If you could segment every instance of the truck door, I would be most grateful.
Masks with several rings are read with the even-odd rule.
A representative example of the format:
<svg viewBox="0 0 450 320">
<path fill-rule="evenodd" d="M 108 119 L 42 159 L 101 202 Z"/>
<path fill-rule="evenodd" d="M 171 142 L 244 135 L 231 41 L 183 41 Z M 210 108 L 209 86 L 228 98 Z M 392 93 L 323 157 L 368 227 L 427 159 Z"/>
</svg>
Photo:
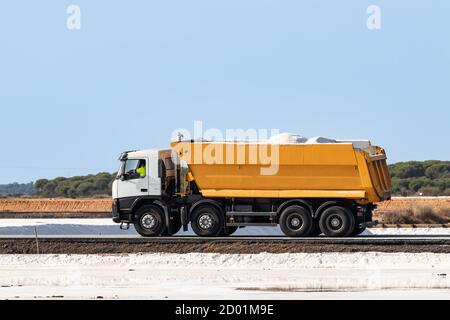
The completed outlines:
<svg viewBox="0 0 450 320">
<path fill-rule="evenodd" d="M 118 182 L 118 186 L 117 190 L 118 194 L 118 198 L 134 197 L 143 196 L 149 195 L 149 173 L 151 169 L 149 167 L 149 159 L 143 157 L 136 159 L 126 159 L 124 166 L 124 174 L 122 178 Z"/>
</svg>

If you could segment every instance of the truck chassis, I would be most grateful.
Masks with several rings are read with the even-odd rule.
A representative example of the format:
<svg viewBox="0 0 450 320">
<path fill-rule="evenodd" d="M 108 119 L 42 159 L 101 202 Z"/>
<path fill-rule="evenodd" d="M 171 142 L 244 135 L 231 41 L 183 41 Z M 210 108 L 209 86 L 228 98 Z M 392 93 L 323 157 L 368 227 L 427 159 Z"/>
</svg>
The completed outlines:
<svg viewBox="0 0 450 320">
<path fill-rule="evenodd" d="M 187 231 L 189 223 L 197 235 L 203 237 L 229 236 L 240 228 L 256 226 L 273 227 L 279 226 L 285 235 L 291 237 L 303 237 L 318 236 L 322 233 L 330 237 L 342 237 L 355 236 L 362 233 L 368 227 L 378 224 L 372 221 L 372 215 L 375 205 L 370 204 L 360 205 L 353 201 L 346 199 L 207 199 L 199 195 L 191 195 L 186 197 L 171 199 L 164 199 L 160 197 L 133 197 L 121 199 L 115 199 L 113 205 L 113 219 L 115 223 L 134 224 L 136 231 L 143 236 L 147 237 L 168 236 L 174 235 L 182 229 Z"/>
</svg>

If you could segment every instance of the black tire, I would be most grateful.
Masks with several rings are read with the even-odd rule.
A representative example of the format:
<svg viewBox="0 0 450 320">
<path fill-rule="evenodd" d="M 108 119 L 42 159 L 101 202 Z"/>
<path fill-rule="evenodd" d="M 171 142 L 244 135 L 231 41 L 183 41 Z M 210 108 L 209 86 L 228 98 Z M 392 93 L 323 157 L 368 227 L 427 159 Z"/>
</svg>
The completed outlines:
<svg viewBox="0 0 450 320">
<path fill-rule="evenodd" d="M 191 216 L 191 227 L 195 234 L 201 237 L 215 237 L 219 235 L 224 228 L 224 225 L 221 212 L 215 206 L 209 205 L 205 205 L 195 209 Z"/>
<path fill-rule="evenodd" d="M 344 207 L 338 206 L 334 206 L 325 210 L 322 214 L 319 221 L 320 229 L 326 236 L 331 237 L 346 237 L 350 235 L 353 231 L 355 227 L 355 218 L 351 211 Z"/>
<path fill-rule="evenodd" d="M 164 236 L 172 236 L 176 234 L 180 231 L 182 226 L 180 218 L 175 216 L 171 216 L 169 220 L 169 226 L 166 228 L 165 229 L 162 234 Z"/>
<path fill-rule="evenodd" d="M 311 232 L 309 236 L 316 237 L 322 234 L 322 232 L 319 225 L 319 221 L 317 219 L 313 219 L 313 227 Z"/>
<path fill-rule="evenodd" d="M 359 226 L 355 226 L 354 230 L 353 231 L 350 236 L 357 236 L 361 234 L 365 231 L 366 231 L 367 228 L 366 227 L 360 228 Z"/>
<path fill-rule="evenodd" d="M 220 233 L 221 236 L 229 236 L 235 233 L 238 229 L 238 227 L 225 227 L 225 229 L 224 227 Z"/>
<path fill-rule="evenodd" d="M 170 220 L 170 224 L 168 230 L 169 228 L 168 234 L 171 236 L 176 234 L 181 230 L 182 226 L 181 221 L 179 218 L 174 218 L 176 219 Z"/>
<path fill-rule="evenodd" d="M 284 234 L 290 237 L 306 237 L 310 235 L 313 228 L 313 219 L 310 212 L 304 208 L 300 206 L 291 206 L 284 210 L 281 214 L 279 220 L 280 228 Z"/>
<path fill-rule="evenodd" d="M 134 226 L 136 230 L 141 236 L 148 237 L 156 237 L 162 235 L 166 228 L 165 223 L 164 213 L 159 207 L 152 205 L 145 205 L 138 209 L 135 215 L 135 219 Z"/>
</svg>

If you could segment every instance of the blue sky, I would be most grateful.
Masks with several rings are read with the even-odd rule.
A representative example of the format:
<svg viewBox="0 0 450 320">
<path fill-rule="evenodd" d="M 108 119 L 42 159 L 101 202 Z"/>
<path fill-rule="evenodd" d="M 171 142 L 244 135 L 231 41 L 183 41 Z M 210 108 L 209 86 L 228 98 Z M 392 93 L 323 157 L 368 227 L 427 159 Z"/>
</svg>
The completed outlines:
<svg viewBox="0 0 450 320">
<path fill-rule="evenodd" d="M 117 155 L 123 150 L 168 146 L 171 132 L 178 127 L 193 128 L 193 120 L 203 120 L 206 128 L 276 128 L 309 136 L 323 136 L 345 138 L 368 138 L 387 149 L 390 162 L 431 159 L 449 160 L 450 76 L 450 2 L 445 0 L 417 1 L 254 0 L 88 1 L 33 1 L 13 0 L 0 3 L 0 153 L 0 183 L 31 181 L 43 177 L 69 176 L 117 169 Z M 371 32 L 366 26 L 366 9 L 372 3 L 381 7 L 381 30 Z M 66 8 L 71 4 L 79 5 L 81 12 L 81 29 L 69 31 L 66 26 Z"/>
</svg>

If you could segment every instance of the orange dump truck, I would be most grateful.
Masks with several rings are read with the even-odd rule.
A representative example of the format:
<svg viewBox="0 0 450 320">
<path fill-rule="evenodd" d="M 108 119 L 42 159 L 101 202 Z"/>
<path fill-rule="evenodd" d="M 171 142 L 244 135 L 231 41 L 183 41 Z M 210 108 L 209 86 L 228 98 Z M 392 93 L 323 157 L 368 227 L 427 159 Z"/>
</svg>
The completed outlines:
<svg viewBox="0 0 450 320">
<path fill-rule="evenodd" d="M 308 237 L 323 234 L 332 237 L 345 237 L 359 234 L 377 222 L 372 222 L 372 212 L 375 207 L 374 203 L 390 199 L 391 193 L 391 182 L 388 171 L 385 150 L 363 141 L 342 141 L 337 143 L 293 144 L 281 144 L 230 142 L 181 141 L 172 143 L 171 149 L 137 151 L 124 153 L 121 158 L 122 166 L 113 188 L 114 206 L 114 221 L 134 224 L 137 231 L 144 236 L 173 235 L 183 226 L 186 231 L 189 223 L 197 235 L 210 237 L 231 235 L 239 228 L 251 226 L 279 226 L 286 235 L 292 237 Z M 145 162 L 147 173 L 145 177 L 137 177 L 127 170 L 136 164 Z M 143 193 L 135 192 L 137 187 Z"/>
</svg>

